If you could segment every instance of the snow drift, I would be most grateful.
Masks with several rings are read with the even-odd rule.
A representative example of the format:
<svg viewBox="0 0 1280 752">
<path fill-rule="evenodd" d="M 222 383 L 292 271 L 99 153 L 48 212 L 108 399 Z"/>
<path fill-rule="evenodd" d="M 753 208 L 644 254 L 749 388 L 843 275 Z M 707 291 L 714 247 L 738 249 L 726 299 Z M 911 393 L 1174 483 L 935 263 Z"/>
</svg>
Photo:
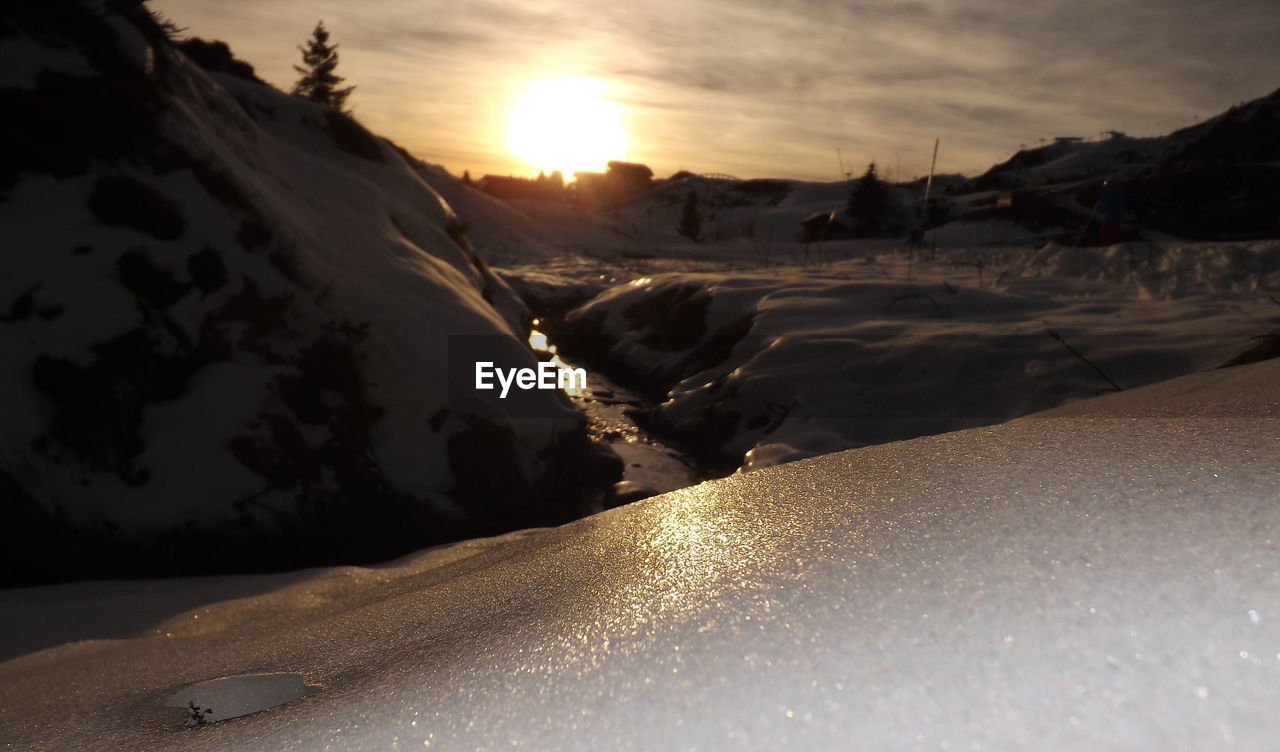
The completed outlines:
<svg viewBox="0 0 1280 752">
<path fill-rule="evenodd" d="M 748 470 L 827 452 L 1000 422 L 1105 391 L 1138 386 L 1218 365 L 1250 347 L 1251 338 L 1275 330 L 1276 307 L 1268 294 L 1280 287 L 1280 243 L 1261 241 L 1247 244 L 1119 245 L 1106 249 L 1047 246 L 1041 249 L 949 249 L 911 263 L 906 253 L 875 253 L 826 265 L 718 272 L 657 272 L 608 289 L 570 312 L 553 336 L 569 357 L 589 361 L 616 381 L 652 393 L 659 404 L 636 417 L 657 434 L 692 450 L 713 471 Z"/>
<path fill-rule="evenodd" d="M 591 508 L 610 481 L 611 466 L 586 441 L 580 418 L 561 396 L 540 395 L 542 419 L 512 418 L 494 401 L 448 399 L 445 368 L 450 335 L 486 336 L 496 358 L 535 364 L 526 344 L 528 311 L 472 252 L 452 211 L 395 149 L 348 117 L 235 76 L 202 71 L 177 52 L 141 6 L 110 12 L 96 4 L 19 2 L 0 24 L 0 107 L 6 114 L 0 132 L 8 158 L 0 167 L 0 280 L 0 392 L 6 417 L 0 435 L 0 524 L 6 580 L 164 571 L 200 571 L 374 558 L 480 532 L 567 521 Z"/>
<path fill-rule="evenodd" d="M 0 664 L 0 736 L 20 750 L 528 749 L 661 749 L 1272 749 L 1280 727 L 1274 708 L 1280 700 L 1280 561 L 1274 532 L 1280 525 L 1280 360 L 1183 377 L 996 426 L 853 450 L 711 482 L 606 512 L 557 528 L 423 552 L 391 566 L 162 582 L 84 583 L 0 593 L 2 643 L 13 658 Z M 301 674 L 314 693 L 263 712 L 192 730 L 166 700 L 192 684 L 222 677 L 280 672 Z"/>
</svg>

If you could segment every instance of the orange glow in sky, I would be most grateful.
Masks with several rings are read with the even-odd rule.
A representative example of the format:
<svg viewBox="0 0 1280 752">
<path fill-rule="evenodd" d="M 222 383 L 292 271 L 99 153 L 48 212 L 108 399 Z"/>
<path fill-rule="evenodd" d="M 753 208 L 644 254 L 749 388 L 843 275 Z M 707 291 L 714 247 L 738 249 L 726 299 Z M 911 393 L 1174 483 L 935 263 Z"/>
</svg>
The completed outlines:
<svg viewBox="0 0 1280 752">
<path fill-rule="evenodd" d="M 538 171 L 600 169 L 612 158 L 645 163 L 660 177 L 680 171 L 833 181 L 876 160 L 884 175 L 903 180 L 928 174 L 935 139 L 942 139 L 937 172 L 978 175 L 1025 145 L 1060 136 L 1096 137 L 1112 128 L 1142 137 L 1164 134 L 1271 91 L 1280 75 L 1274 40 L 1280 36 L 1280 4 L 1273 0 L 1236 0 L 1228 13 L 1211 3 L 1161 0 L 1079 3 L 1014 0 L 805 0 L 647 0 L 625 4 L 564 0 L 519 3 L 506 0 L 377 0 L 359 4 L 344 0 L 150 0 L 149 4 L 198 37 L 223 40 L 265 80 L 287 92 L 297 78 L 298 48 L 321 18 L 339 46 L 338 74 L 355 88 L 349 103 L 361 123 L 423 159 L 460 173 L 535 176 Z"/>
</svg>

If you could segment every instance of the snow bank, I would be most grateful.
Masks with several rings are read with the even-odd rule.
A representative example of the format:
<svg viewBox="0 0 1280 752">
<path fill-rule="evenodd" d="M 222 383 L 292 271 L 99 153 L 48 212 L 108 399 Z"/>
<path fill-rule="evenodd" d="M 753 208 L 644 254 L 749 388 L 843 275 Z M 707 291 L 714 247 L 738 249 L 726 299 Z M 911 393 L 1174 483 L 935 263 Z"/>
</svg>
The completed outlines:
<svg viewBox="0 0 1280 752">
<path fill-rule="evenodd" d="M 1280 525 L 1280 360 L 1180 378 L 1003 425 L 854 450 L 703 484 L 537 534 L 428 553 L 378 569 L 345 568 L 282 576 L 60 586 L 2 593 L 4 645 L 37 636 L 49 602 L 85 639 L 0 663 L 0 730 L 19 749 L 249 750 L 394 749 L 839 749 L 848 747 L 950 749 L 1271 749 L 1280 727 L 1273 709 L 1280 700 L 1280 560 L 1273 531 Z M 318 692 L 261 713 L 191 730 L 164 700 L 198 680 L 271 672 L 297 672 Z M 112 602 L 91 594 L 124 588 L 156 614 L 129 634 L 96 633 L 93 616 Z"/>
<path fill-rule="evenodd" d="M 495 266 L 544 261 L 561 253 L 561 249 L 547 237 L 545 230 L 526 215 L 506 202 L 492 197 L 475 187 L 463 184 L 440 166 L 424 163 L 406 155 L 424 181 L 445 199 L 450 207 L 465 223 L 468 239 L 479 256 L 487 263 Z"/>
<path fill-rule="evenodd" d="M 397 151 L 346 116 L 242 79 L 202 71 L 173 49 L 141 9 L 110 14 L 93 3 L 27 4 L 0 26 L 0 56 L 24 60 L 0 95 L 6 116 L 0 134 L 14 158 L 0 166 L 0 227 L 6 243 L 0 262 L 0 407 L 7 417 L 0 429 L 0 519 L 6 580 L 168 570 L 202 571 L 385 556 L 481 531 L 567 521 L 592 508 L 611 479 L 584 436 L 581 418 L 559 394 L 532 394 L 539 418 L 518 417 L 494 399 L 447 392 L 450 337 L 484 337 L 492 359 L 534 366 L 526 339 L 529 314 L 515 294 L 476 257 L 451 210 Z M 234 548 L 248 537 L 260 542 L 251 552 Z"/>
<path fill-rule="evenodd" d="M 1077 248 L 1051 244 L 1011 262 L 1011 272 L 1025 276 L 1072 277 L 1134 284 L 1141 298 L 1166 299 L 1206 292 L 1245 293 L 1280 289 L 1280 241 L 1270 240 L 1245 243 L 1185 244 L 1124 243 L 1105 248 Z"/>
<path fill-rule="evenodd" d="M 999 422 L 1118 387 L 1130 388 L 1220 364 L 1250 346 L 1250 338 L 1272 330 L 1277 311 L 1266 295 L 1280 287 L 1280 259 L 1275 242 L 1231 245 L 1117 246 L 1107 249 L 957 249 L 936 255 L 891 253 L 826 265 L 724 273 L 670 272 L 642 277 L 608 290 L 567 315 L 565 331 L 554 333 L 568 355 L 596 364 L 617 380 L 666 396 L 661 406 L 640 416 L 654 429 L 688 445 L 712 467 L 753 469 L 816 454 Z"/>
</svg>

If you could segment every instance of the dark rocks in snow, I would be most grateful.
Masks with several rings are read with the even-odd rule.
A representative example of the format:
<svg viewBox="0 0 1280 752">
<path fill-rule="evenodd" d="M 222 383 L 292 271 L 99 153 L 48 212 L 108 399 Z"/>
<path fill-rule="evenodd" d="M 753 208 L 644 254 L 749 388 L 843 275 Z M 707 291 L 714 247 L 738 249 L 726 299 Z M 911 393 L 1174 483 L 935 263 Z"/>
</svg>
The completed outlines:
<svg viewBox="0 0 1280 752">
<path fill-rule="evenodd" d="M 193 286 L 205 297 L 222 289 L 228 284 L 228 275 L 226 266 L 222 259 L 221 254 L 214 248 L 207 246 L 200 251 L 190 256 L 187 262 L 187 271 L 192 281 Z"/>
<path fill-rule="evenodd" d="M 125 485 L 136 486 L 146 483 L 150 471 L 137 466 L 136 459 L 144 447 L 138 428 L 148 403 L 177 399 L 196 366 L 197 359 L 188 347 L 172 353 L 159 341 L 174 333 L 157 321 L 94 346 L 95 362 L 87 367 L 57 356 L 41 355 L 31 368 L 34 387 L 56 407 L 46 435 L 37 440 L 39 452 L 57 461 L 65 450 L 86 473 L 106 472 L 115 474 Z"/>
<path fill-rule="evenodd" d="M 89 207 L 100 222 L 106 226 L 131 228 L 160 240 L 174 240 L 182 236 L 187 223 L 176 203 L 158 191 L 131 177 L 119 175 L 107 175 L 97 179 L 88 200 Z"/>
<path fill-rule="evenodd" d="M 36 283 L 14 298 L 6 314 L 0 315 L 0 323 L 10 323 L 24 320 L 30 317 L 36 310 L 36 302 L 35 295 L 42 285 L 40 283 Z"/>
<path fill-rule="evenodd" d="M 157 309 L 165 309 L 170 307 L 190 291 L 190 285 L 179 283 L 171 270 L 154 263 L 145 248 L 134 248 L 123 253 L 118 257 L 116 265 L 117 274 L 121 284 L 135 294 L 141 302 Z"/>
</svg>

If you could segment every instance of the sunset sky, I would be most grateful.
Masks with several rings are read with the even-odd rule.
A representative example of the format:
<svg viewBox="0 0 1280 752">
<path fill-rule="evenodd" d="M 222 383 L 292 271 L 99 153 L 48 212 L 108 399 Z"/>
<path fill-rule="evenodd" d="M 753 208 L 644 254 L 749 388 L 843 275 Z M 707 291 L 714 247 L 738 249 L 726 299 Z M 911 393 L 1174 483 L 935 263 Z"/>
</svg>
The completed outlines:
<svg viewBox="0 0 1280 752">
<path fill-rule="evenodd" d="M 512 153 L 510 130 L 523 131 L 525 144 L 543 137 L 527 117 L 510 122 L 516 102 L 547 101 L 547 81 L 572 81 L 591 91 L 587 111 L 559 102 L 552 111 L 604 131 L 594 149 L 625 151 L 612 157 L 645 162 L 661 177 L 679 169 L 747 176 L 838 180 L 837 147 L 850 171 L 859 172 L 874 158 L 889 176 L 912 177 L 926 172 L 934 137 L 941 138 L 939 172 L 977 173 L 1023 145 L 1060 135 L 1094 136 L 1112 127 L 1138 136 L 1164 133 L 1280 87 L 1280 4 L 1274 0 L 1154 0 L 1051 2 L 1032 0 L 708 0 L 654 0 L 614 6 L 581 1 L 411 0 L 152 0 L 152 5 L 199 37 L 224 39 L 269 82 L 286 89 L 293 83 L 298 46 L 321 18 L 340 45 L 339 73 L 358 87 L 349 102 L 363 123 L 418 155 L 456 172 L 524 174 L 538 170 Z M 593 140 L 579 132 L 571 141 Z"/>
</svg>

